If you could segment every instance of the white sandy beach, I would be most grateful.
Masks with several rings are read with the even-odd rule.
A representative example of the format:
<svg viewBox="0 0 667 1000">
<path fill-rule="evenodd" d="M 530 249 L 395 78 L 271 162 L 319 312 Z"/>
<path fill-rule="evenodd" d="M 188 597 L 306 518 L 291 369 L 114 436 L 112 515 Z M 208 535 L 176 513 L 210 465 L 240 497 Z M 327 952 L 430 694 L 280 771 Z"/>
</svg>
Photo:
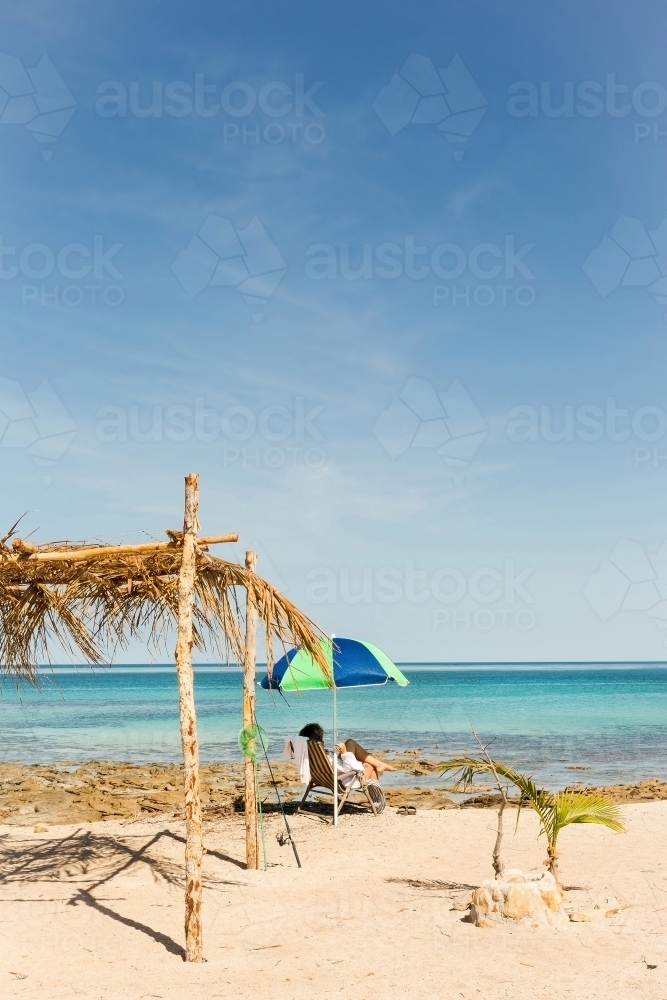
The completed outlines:
<svg viewBox="0 0 667 1000">
<path fill-rule="evenodd" d="M 571 923 L 562 929 L 522 927 L 477 928 L 462 920 L 465 914 L 451 906 L 490 875 L 496 813 L 489 810 L 430 810 L 412 817 L 344 815 L 336 832 L 318 816 L 298 816 L 291 822 L 304 866 L 298 871 L 290 846 L 279 847 L 280 816 L 268 817 L 269 871 L 245 872 L 242 816 L 207 824 L 204 892 L 205 965 L 184 964 L 181 953 L 183 941 L 183 824 L 163 818 L 50 827 L 46 833 L 34 833 L 32 827 L 0 826 L 1 882 L 0 996 L 30 1000 L 193 998 L 377 998 L 433 997 L 550 998 L 664 997 L 667 991 L 667 801 L 621 807 L 628 832 L 619 835 L 597 826 L 571 826 L 561 833 L 561 875 L 568 903 L 579 908 L 613 895 L 628 905 L 620 914 L 591 923 Z M 515 837 L 513 811 L 506 818 L 505 862 L 526 871 L 539 868 L 546 852 L 534 816 L 524 813 Z"/>
</svg>

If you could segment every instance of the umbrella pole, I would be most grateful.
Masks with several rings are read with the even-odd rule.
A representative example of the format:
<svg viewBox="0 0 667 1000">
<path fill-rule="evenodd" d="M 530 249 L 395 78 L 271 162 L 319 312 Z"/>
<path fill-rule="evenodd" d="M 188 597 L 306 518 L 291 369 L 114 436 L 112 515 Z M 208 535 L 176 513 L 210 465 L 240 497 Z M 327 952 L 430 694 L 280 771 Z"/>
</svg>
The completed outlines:
<svg viewBox="0 0 667 1000">
<path fill-rule="evenodd" d="M 337 754 L 336 750 L 337 736 L 337 711 L 335 678 L 333 678 L 333 771 L 334 812 L 333 825 L 338 826 L 338 790 L 337 767 Z"/>
</svg>

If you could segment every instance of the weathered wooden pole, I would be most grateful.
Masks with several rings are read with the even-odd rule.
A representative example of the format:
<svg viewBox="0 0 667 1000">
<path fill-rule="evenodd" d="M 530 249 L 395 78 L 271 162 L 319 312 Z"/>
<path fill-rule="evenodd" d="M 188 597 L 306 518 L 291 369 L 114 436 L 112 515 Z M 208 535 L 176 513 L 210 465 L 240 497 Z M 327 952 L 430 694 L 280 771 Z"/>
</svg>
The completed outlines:
<svg viewBox="0 0 667 1000">
<path fill-rule="evenodd" d="M 257 617 L 257 610 L 247 590 L 246 603 L 246 628 L 244 658 L 243 697 L 243 727 L 254 724 Z M 258 852 L 257 807 L 254 763 L 251 758 L 245 757 L 245 817 L 246 839 L 246 869 L 257 869 L 259 865 Z M 246 551 L 245 564 L 247 570 L 254 573 L 257 561 L 257 554 L 251 551 Z M 254 750 L 254 740 L 248 749 Z"/>
<path fill-rule="evenodd" d="M 203 851 L 202 818 L 200 795 L 199 758 L 193 683 L 192 655 L 193 635 L 192 613 L 196 572 L 196 557 L 198 522 L 198 474 L 190 474 L 185 479 L 185 506 L 182 560 L 178 582 L 178 612 L 175 657 L 178 680 L 181 735 L 184 761 L 184 781 L 185 785 L 184 806 L 186 830 L 185 865 L 185 920 L 186 962 L 203 962 L 202 923 L 202 861 Z"/>
</svg>

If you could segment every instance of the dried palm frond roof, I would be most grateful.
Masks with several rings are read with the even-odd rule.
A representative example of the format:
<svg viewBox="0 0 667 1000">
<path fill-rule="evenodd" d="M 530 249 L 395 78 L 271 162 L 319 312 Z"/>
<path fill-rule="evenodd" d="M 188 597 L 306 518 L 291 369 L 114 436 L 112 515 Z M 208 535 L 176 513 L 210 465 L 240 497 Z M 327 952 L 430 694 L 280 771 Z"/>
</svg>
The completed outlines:
<svg viewBox="0 0 667 1000">
<path fill-rule="evenodd" d="M 168 530 L 169 541 L 116 546 L 66 542 L 36 545 L 17 537 L 9 544 L 13 529 L 0 540 L 0 670 L 35 683 L 37 664 L 50 661 L 54 644 L 71 656 L 81 654 L 88 663 L 105 663 L 113 651 L 133 637 L 147 634 L 150 647 L 157 649 L 177 619 L 178 579 L 182 556 L 182 532 Z M 211 555 L 207 545 L 238 540 L 236 535 L 197 538 L 196 572 L 193 609 L 194 643 L 198 650 L 208 649 L 241 662 L 244 644 L 237 588 L 245 589 L 266 631 L 266 656 L 269 672 L 273 662 L 273 642 L 305 647 L 329 675 L 320 644 L 323 632 L 286 597 L 265 580 L 240 565 Z"/>
</svg>

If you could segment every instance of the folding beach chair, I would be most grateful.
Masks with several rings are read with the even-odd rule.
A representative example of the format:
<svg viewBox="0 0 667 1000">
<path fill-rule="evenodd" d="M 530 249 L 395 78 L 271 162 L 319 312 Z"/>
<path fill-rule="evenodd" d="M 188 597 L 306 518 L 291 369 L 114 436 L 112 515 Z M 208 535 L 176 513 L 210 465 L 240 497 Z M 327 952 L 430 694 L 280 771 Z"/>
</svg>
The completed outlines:
<svg viewBox="0 0 667 1000">
<path fill-rule="evenodd" d="M 334 789 L 334 776 L 333 767 L 323 744 L 314 741 L 308 743 L 308 754 L 311 779 L 306 789 L 305 793 L 296 810 L 297 813 L 304 804 L 311 792 L 319 794 L 324 793 L 333 795 Z M 364 774 L 361 772 L 356 774 L 355 780 L 349 781 L 345 784 L 338 778 L 338 815 L 352 792 L 362 796 L 370 807 L 374 815 L 378 815 L 378 810 L 368 790 L 368 783 Z"/>
</svg>

